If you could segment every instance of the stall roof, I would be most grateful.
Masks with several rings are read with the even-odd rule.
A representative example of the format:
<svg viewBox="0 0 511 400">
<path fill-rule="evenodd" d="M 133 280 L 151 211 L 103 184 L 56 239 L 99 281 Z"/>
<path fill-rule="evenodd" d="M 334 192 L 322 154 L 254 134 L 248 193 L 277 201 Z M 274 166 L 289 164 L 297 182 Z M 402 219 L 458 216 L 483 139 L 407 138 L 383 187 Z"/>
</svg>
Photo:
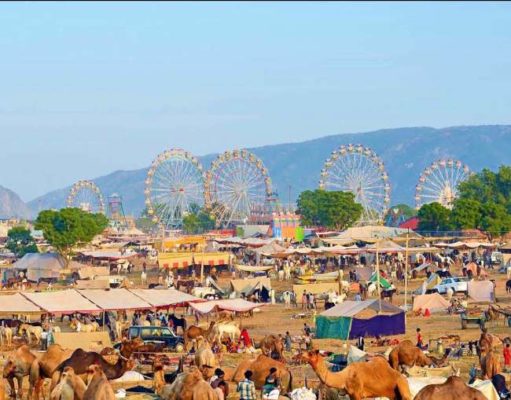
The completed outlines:
<svg viewBox="0 0 511 400">
<path fill-rule="evenodd" d="M 264 287 L 269 290 L 271 289 L 271 282 L 269 278 L 265 277 L 260 277 L 256 278 L 234 279 L 230 280 L 231 287 L 234 292 L 241 293 L 245 293 L 250 292 L 257 287 L 260 286 Z"/>
<path fill-rule="evenodd" d="M 110 250 L 99 250 L 95 251 L 84 251 L 80 253 L 84 256 L 99 259 L 104 259 L 111 260 L 126 259 L 138 255 L 135 253 L 121 253 L 120 251 Z"/>
<path fill-rule="evenodd" d="M 108 290 L 94 289 L 88 289 L 84 290 L 79 290 L 80 294 L 102 309 L 105 310 L 123 310 L 146 309 L 152 308 L 152 305 L 142 299 L 126 289 L 112 289 Z"/>
<path fill-rule="evenodd" d="M 33 270 L 60 271 L 65 265 L 65 261 L 63 257 L 56 253 L 27 253 L 19 260 L 14 263 L 13 268 L 21 270 Z"/>
<path fill-rule="evenodd" d="M 186 303 L 193 302 L 199 302 L 204 300 L 183 292 L 173 289 L 130 289 L 130 292 L 137 296 L 154 307 L 165 307 L 173 305 Z"/>
<path fill-rule="evenodd" d="M 225 300 L 217 300 L 200 303 L 191 303 L 190 306 L 195 310 L 201 314 L 207 314 L 213 311 L 218 310 L 222 310 L 238 312 L 247 312 L 264 305 L 264 304 L 250 302 L 243 299 L 227 299 Z"/>
<path fill-rule="evenodd" d="M 68 290 L 49 292 L 40 292 L 34 293 L 28 292 L 21 294 L 26 298 L 45 311 L 53 313 L 64 313 L 83 312 L 81 313 L 97 312 L 101 311 L 101 309 L 83 296 L 74 289 L 68 289 Z"/>
<path fill-rule="evenodd" d="M 40 313 L 41 309 L 28 300 L 19 293 L 11 295 L 5 295 L 0 297 L 0 314 L 30 313 Z"/>
</svg>

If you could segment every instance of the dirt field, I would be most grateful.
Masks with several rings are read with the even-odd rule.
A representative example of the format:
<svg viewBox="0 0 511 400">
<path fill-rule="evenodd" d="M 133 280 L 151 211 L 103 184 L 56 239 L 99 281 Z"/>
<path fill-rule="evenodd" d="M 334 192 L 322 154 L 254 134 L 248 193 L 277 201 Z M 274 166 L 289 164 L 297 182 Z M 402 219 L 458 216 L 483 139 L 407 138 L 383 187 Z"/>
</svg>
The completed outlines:
<svg viewBox="0 0 511 400">
<path fill-rule="evenodd" d="M 292 317 L 303 312 L 299 303 L 298 308 L 287 309 L 281 304 L 265 306 L 251 318 L 243 319 L 242 324 L 257 342 L 269 333 L 284 335 L 287 330 L 293 336 L 301 336 L 304 322 L 314 327 L 312 312 L 307 312 L 307 318 L 294 318 Z M 430 339 L 435 339 L 448 334 L 459 335 L 462 341 L 474 340 L 479 337 L 480 331 L 477 326 L 471 324 L 467 330 L 461 330 L 460 319 L 458 315 L 435 314 L 429 318 L 413 316 L 409 311 L 406 319 L 407 325 L 406 334 L 397 336 L 399 340 L 408 339 L 415 341 L 415 331 L 417 327 L 421 328 L 425 343 L 429 343 Z M 302 385 L 306 376 L 308 383 L 314 385 L 317 381 L 315 374 L 308 366 L 292 366 L 295 387 Z M 511 304 L 511 297 L 505 291 L 506 275 L 491 272 L 490 277 L 498 282 L 496 293 L 499 304 L 506 305 Z M 314 347 L 324 350 L 336 352 L 342 352 L 343 342 L 339 340 L 325 339 L 313 339 Z M 508 336 L 510 330 L 502 317 L 497 321 L 486 324 L 490 332 L 502 337 Z M 226 354 L 222 360 L 222 367 L 228 371 L 235 368 L 241 359 L 252 357 L 246 354 Z M 474 357 L 467 357 L 452 362 L 455 368 L 460 369 L 462 378 L 467 378 L 470 366 L 478 361 Z M 292 282 L 271 281 L 273 286 L 277 293 L 292 288 Z M 398 289 L 399 294 L 394 297 L 394 304 L 401 306 L 404 302 L 403 287 L 399 284 Z M 369 338 L 366 342 L 367 352 L 384 352 L 385 348 L 373 347 Z M 422 280 L 410 281 L 409 288 L 410 292 L 420 286 Z M 221 285 L 226 286 L 230 278 L 226 275 L 220 277 Z M 137 285 L 139 274 L 135 273 L 130 278 Z M 151 270 L 150 281 L 156 279 L 155 273 Z M 320 302 L 317 313 L 323 312 L 323 306 Z M 4 360 L 9 351 L 5 351 L 0 354 Z M 207 325 L 207 320 L 203 319 L 200 324 Z M 124 385 L 116 384 L 115 388 L 132 385 Z M 233 393 L 229 398 L 236 399 L 237 395 Z M 189 323 L 193 323 L 193 317 L 188 317 Z M 234 392 L 235 388 L 233 383 L 230 390 Z M 407 302 L 411 303 L 411 298 L 409 294 Z M 143 386 L 150 386 L 150 382 L 146 382 Z M 286 354 L 289 360 L 292 354 Z M 481 309 L 488 306 L 481 305 Z M 62 330 L 69 330 L 66 326 Z"/>
</svg>

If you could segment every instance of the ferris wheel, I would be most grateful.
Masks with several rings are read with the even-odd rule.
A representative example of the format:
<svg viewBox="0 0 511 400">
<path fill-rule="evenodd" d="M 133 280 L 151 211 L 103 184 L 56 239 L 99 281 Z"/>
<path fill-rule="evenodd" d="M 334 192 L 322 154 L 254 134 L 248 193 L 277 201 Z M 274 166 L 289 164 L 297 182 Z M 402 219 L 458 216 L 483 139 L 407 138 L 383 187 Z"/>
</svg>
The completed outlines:
<svg viewBox="0 0 511 400">
<path fill-rule="evenodd" d="M 272 194 L 271 181 L 266 168 L 260 159 L 246 150 L 227 151 L 220 155 L 213 161 L 210 169 L 206 175 L 205 188 L 206 202 L 216 217 L 218 225 L 227 226 L 236 222 L 246 223 L 253 213 L 267 205 Z"/>
<path fill-rule="evenodd" d="M 192 205 L 204 206 L 204 194 L 203 190 L 204 178 L 203 168 L 198 159 L 189 152 L 179 149 L 169 149 L 158 155 L 154 160 L 148 172 L 145 182 L 145 202 L 148 214 L 152 217 L 153 222 L 157 223 L 165 229 L 177 227 L 181 225 L 183 217 L 189 212 Z"/>
<path fill-rule="evenodd" d="M 66 201 L 66 204 L 68 208 L 74 207 L 82 209 L 84 211 L 94 213 L 103 213 L 104 215 L 105 209 L 104 200 L 100 190 L 94 182 L 87 180 L 80 180 L 74 184 L 71 188 Z"/>
<path fill-rule="evenodd" d="M 416 208 L 419 209 L 423 205 L 433 202 L 437 202 L 450 209 L 458 194 L 458 185 L 470 176 L 470 171 L 468 167 L 460 161 L 451 159 L 443 159 L 434 162 L 423 171 L 416 186 L 416 195 L 415 193 Z"/>
<path fill-rule="evenodd" d="M 383 162 L 372 149 L 359 145 L 348 144 L 347 146 L 343 145 L 338 149 L 332 152 L 330 157 L 326 161 L 322 170 L 319 185 L 320 189 L 344 191 L 354 193 L 355 201 L 362 205 L 363 209 L 361 223 L 370 223 L 381 222 L 388 209 L 390 198 L 390 188 L 389 179 Z"/>
</svg>

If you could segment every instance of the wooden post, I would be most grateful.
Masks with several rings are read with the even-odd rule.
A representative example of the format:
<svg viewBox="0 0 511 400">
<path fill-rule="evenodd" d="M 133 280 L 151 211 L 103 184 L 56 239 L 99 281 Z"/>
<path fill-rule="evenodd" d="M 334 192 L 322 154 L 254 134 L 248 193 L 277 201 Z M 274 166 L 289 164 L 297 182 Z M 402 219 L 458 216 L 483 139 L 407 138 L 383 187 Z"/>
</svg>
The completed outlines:
<svg viewBox="0 0 511 400">
<path fill-rule="evenodd" d="M 202 285 L 203 283 L 204 267 L 204 247 L 202 247 L 201 266 L 201 270 L 200 281 Z"/>
<path fill-rule="evenodd" d="M 379 305 L 379 311 L 381 314 L 381 291 L 380 276 L 379 257 L 379 240 L 377 240 L 375 246 L 376 244 L 376 262 L 377 286 Z"/>
<path fill-rule="evenodd" d="M 405 328 L 407 324 L 407 311 L 408 311 L 407 307 L 408 293 L 407 294 L 408 286 L 408 267 L 409 247 L 409 229 L 406 236 L 405 258 L 405 290 L 404 296 L 405 310 Z"/>
</svg>

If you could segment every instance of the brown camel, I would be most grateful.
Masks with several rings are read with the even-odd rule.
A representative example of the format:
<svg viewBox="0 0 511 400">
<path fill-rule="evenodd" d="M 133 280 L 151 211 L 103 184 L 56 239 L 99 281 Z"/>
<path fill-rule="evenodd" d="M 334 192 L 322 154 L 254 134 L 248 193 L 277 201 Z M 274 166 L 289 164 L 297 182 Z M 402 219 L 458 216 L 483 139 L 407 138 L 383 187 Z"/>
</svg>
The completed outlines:
<svg viewBox="0 0 511 400">
<path fill-rule="evenodd" d="M 501 370 L 498 355 L 494 353 L 495 352 L 491 350 L 486 352 L 481 352 L 480 359 L 481 372 L 483 379 L 492 379 L 495 375 L 500 374 Z"/>
<path fill-rule="evenodd" d="M 3 372 L 3 376 L 8 382 L 11 389 L 11 397 L 16 399 L 16 390 L 14 380 L 16 379 L 18 386 L 18 391 L 21 398 L 23 379 L 25 376 L 29 376 L 29 387 L 28 398 L 31 398 L 34 391 L 36 392 L 43 388 L 36 385 L 37 381 L 33 374 L 32 365 L 36 359 L 35 355 L 31 353 L 29 346 L 23 345 L 10 354 L 4 366 Z"/>
<path fill-rule="evenodd" d="M 81 375 L 86 373 L 87 367 L 93 364 L 100 366 L 106 378 L 110 380 L 119 378 L 128 370 L 133 367 L 132 361 L 121 355 L 115 364 L 113 365 L 108 362 L 99 354 L 95 352 L 87 352 L 82 349 L 78 349 L 73 352 L 71 356 L 59 365 L 56 369 L 52 377 L 53 382 L 54 381 L 58 380 L 60 374 L 64 369 L 64 368 L 69 366 L 73 368 L 76 374 Z"/>
<path fill-rule="evenodd" d="M 365 362 L 355 362 L 349 365 L 340 372 L 332 373 L 327 367 L 324 359 L 317 350 L 309 352 L 303 352 L 300 357 L 310 364 L 318 376 L 321 382 L 329 387 L 339 389 L 349 396 L 351 400 L 361 400 L 366 398 L 381 397 L 385 397 L 391 400 L 412 400 L 412 398 L 407 380 L 397 371 L 392 368 L 383 357 L 375 357 L 369 361 Z"/>
<path fill-rule="evenodd" d="M 86 389 L 86 385 L 82 379 L 74 373 L 73 367 L 66 367 L 62 373 L 61 379 L 58 384 L 51 392 L 50 400 L 83 400 Z"/>
<path fill-rule="evenodd" d="M 31 377 L 37 381 L 39 387 L 46 378 L 51 379 L 56 369 L 62 362 L 70 357 L 72 353 L 72 350 L 64 349 L 58 344 L 52 344 L 40 359 L 34 360 L 31 369 Z M 56 385 L 58 380 L 58 376 L 56 376 L 56 380 L 52 382 L 50 392 Z M 39 393 L 35 392 L 34 400 L 39 400 Z"/>
<path fill-rule="evenodd" d="M 82 400 L 115 400 L 115 395 L 113 390 L 105 374 L 102 369 L 99 365 L 90 365 L 87 369 L 87 380 L 88 384 Z"/>
<path fill-rule="evenodd" d="M 204 379 L 198 368 L 192 367 L 189 372 L 186 372 L 179 374 L 175 381 L 170 385 L 166 385 L 161 392 L 160 397 L 164 400 L 217 400 L 218 398 L 215 392 L 212 388 Z"/>
<path fill-rule="evenodd" d="M 285 362 L 285 359 L 283 355 L 284 347 L 282 340 L 278 337 L 274 335 L 267 335 L 261 340 L 260 345 L 263 354 L 271 358 L 273 354 L 277 355 L 277 360 Z"/>
<path fill-rule="evenodd" d="M 253 380 L 256 388 L 261 389 L 264 384 L 265 380 L 269 373 L 270 368 L 275 367 L 277 370 L 277 377 L 280 378 L 282 387 L 286 389 L 288 392 L 292 391 L 292 375 L 284 363 L 278 361 L 264 355 L 259 355 L 256 359 L 246 360 L 242 360 L 238 365 L 231 379 L 234 382 L 238 382 L 244 378 L 245 371 L 250 370 L 253 372 L 252 380 Z"/>
<path fill-rule="evenodd" d="M 466 385 L 460 377 L 451 376 L 442 384 L 431 384 L 421 389 L 415 397 L 415 400 L 434 400 L 438 399 L 447 400 L 486 400 L 486 397 L 479 391 Z"/>
<path fill-rule="evenodd" d="M 213 374 L 215 368 L 219 366 L 219 362 L 212 351 L 209 342 L 201 337 L 197 338 L 197 344 L 195 356 L 195 364 L 203 374 L 205 379 L 209 379 Z"/>
<path fill-rule="evenodd" d="M 446 355 L 441 359 L 426 355 L 422 350 L 415 346 L 413 344 L 410 340 L 404 340 L 391 351 L 389 355 L 389 363 L 395 370 L 399 370 L 399 366 L 412 367 L 416 365 L 421 367 L 430 366 L 442 367 L 447 366 Z"/>
<path fill-rule="evenodd" d="M 192 340 L 197 338 L 201 336 L 206 339 L 209 340 L 214 328 L 215 322 L 211 321 L 208 329 L 206 329 L 193 325 L 187 328 L 185 332 L 183 337 L 185 350 L 188 350 L 188 345 Z"/>
</svg>

